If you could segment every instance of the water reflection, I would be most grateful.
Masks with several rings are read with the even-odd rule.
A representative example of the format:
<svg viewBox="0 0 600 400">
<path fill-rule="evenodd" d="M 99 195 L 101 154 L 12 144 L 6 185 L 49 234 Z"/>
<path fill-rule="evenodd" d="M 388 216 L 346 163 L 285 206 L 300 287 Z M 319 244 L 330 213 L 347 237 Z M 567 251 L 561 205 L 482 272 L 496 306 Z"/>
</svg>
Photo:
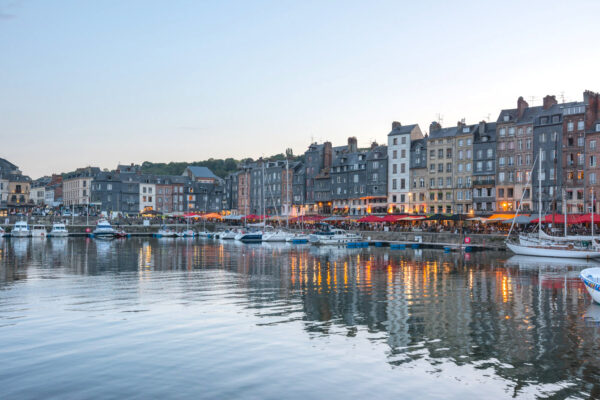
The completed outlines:
<svg viewBox="0 0 600 400">
<path fill-rule="evenodd" d="M 103 277 L 101 281 L 78 280 L 86 291 L 67 286 L 64 290 L 74 292 L 78 301 L 69 303 L 70 310 L 84 311 L 91 315 L 97 312 L 147 312 L 172 301 L 179 305 L 201 307 L 207 302 L 236 314 L 244 310 L 257 319 L 256 325 L 274 330 L 278 327 L 298 324 L 309 339 L 315 341 L 345 338 L 349 347 L 362 342 L 384 347 L 385 363 L 400 374 L 407 368 L 426 367 L 422 373 L 440 377 L 469 371 L 461 384 L 468 385 L 471 376 L 484 383 L 495 382 L 506 395 L 554 395 L 561 397 L 599 394 L 599 346 L 600 306 L 592 305 L 578 278 L 579 271 L 598 263 L 574 260 L 537 259 L 489 253 L 466 254 L 424 250 L 352 249 L 286 245 L 282 244 L 245 245 L 234 242 L 216 242 L 185 238 L 181 239 L 140 239 L 97 241 L 88 239 L 0 240 L 0 306 L 19 301 L 14 284 L 51 276 Z M 18 311 L 0 312 L 0 320 L 21 316 Z"/>
</svg>

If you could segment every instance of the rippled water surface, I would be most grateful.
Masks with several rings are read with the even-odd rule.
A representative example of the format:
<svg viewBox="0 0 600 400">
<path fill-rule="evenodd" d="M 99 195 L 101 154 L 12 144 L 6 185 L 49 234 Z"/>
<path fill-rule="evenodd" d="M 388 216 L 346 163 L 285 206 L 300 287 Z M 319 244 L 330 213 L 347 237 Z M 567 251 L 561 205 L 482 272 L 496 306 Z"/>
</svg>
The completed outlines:
<svg viewBox="0 0 600 400">
<path fill-rule="evenodd" d="M 0 239 L 0 398 L 5 399 L 161 398 L 332 399 L 363 398 L 494 398 L 523 397 L 585 398 L 600 396 L 600 306 L 593 305 L 577 277 L 579 271 L 592 263 L 510 257 L 508 253 L 445 254 L 439 251 L 325 248 L 284 245 L 249 245 L 193 239 L 131 239 L 107 242 L 87 239 Z"/>
</svg>

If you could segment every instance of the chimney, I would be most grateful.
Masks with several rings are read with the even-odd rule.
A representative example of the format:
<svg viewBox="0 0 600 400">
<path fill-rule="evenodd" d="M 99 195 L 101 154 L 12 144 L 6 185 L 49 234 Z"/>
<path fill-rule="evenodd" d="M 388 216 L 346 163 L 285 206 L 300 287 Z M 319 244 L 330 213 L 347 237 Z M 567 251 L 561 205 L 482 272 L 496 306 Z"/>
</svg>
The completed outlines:
<svg viewBox="0 0 600 400">
<path fill-rule="evenodd" d="M 436 123 L 435 121 L 430 124 L 430 128 L 429 129 L 430 133 L 436 131 L 440 130 L 441 129 L 441 125 L 437 122 Z"/>
<path fill-rule="evenodd" d="M 392 130 L 395 130 L 401 127 L 401 123 L 397 121 L 393 121 L 392 124 Z"/>
<path fill-rule="evenodd" d="M 457 122 L 457 127 L 458 129 L 462 129 L 465 125 L 465 121 L 466 120 L 462 119 L 461 120 Z"/>
<path fill-rule="evenodd" d="M 481 121 L 479 124 L 479 134 L 482 135 L 485 133 L 486 127 L 486 123 L 485 121 Z"/>
<path fill-rule="evenodd" d="M 548 95 L 543 98 L 543 109 L 546 110 L 553 106 L 554 105 L 558 104 L 557 103 L 556 97 L 553 95 L 552 96 Z"/>
<path fill-rule="evenodd" d="M 355 137 L 349 137 L 348 140 L 348 152 L 351 153 L 352 153 L 357 151 L 357 138 Z"/>
<path fill-rule="evenodd" d="M 517 119 L 520 119 L 523 115 L 525 111 L 528 107 L 529 106 L 527 102 L 524 100 L 522 96 L 518 98 L 517 107 Z"/>
<path fill-rule="evenodd" d="M 584 100 L 586 109 L 585 114 L 585 129 L 591 129 L 594 125 L 595 122 L 599 119 L 600 115 L 600 94 L 587 90 L 584 93 Z"/>
<path fill-rule="evenodd" d="M 374 141 L 374 142 L 371 143 L 371 150 L 376 149 L 374 148 L 378 147 L 378 143 Z"/>
<path fill-rule="evenodd" d="M 325 142 L 323 146 L 324 146 L 323 151 L 323 168 L 326 169 L 331 168 L 332 164 L 332 146 L 331 142 Z"/>
</svg>

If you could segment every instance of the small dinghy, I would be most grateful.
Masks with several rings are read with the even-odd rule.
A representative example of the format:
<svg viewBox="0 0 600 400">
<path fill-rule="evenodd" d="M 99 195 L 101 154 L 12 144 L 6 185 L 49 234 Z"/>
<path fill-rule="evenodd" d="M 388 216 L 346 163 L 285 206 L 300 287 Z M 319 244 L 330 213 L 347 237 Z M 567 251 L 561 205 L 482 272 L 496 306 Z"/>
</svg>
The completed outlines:
<svg viewBox="0 0 600 400">
<path fill-rule="evenodd" d="M 588 292 L 596 303 L 600 304 L 600 267 L 596 267 L 594 268 L 588 268 L 581 271 L 580 277 L 584 284 Z"/>
</svg>

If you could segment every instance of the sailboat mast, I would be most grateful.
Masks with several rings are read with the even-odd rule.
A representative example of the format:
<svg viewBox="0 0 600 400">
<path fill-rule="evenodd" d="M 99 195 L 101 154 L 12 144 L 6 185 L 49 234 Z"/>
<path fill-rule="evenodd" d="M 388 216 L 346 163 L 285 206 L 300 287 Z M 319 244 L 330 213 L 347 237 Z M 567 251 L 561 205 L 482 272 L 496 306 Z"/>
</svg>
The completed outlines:
<svg viewBox="0 0 600 400">
<path fill-rule="evenodd" d="M 286 157 L 286 228 L 290 229 L 289 228 L 289 216 L 290 211 L 289 190 L 289 161 Z"/>
<path fill-rule="evenodd" d="M 592 194 L 591 199 L 592 197 L 591 212 L 591 235 L 593 239 L 594 233 L 594 191 L 592 188 Z"/>
<path fill-rule="evenodd" d="M 563 200 L 564 214 L 564 235 L 566 238 L 567 234 L 567 218 L 568 208 L 566 202 L 566 196 L 564 188 L 562 191 Z"/>
<path fill-rule="evenodd" d="M 542 166 L 541 157 L 542 151 L 540 148 L 539 158 L 540 162 L 539 163 L 538 184 L 538 221 L 539 225 L 538 232 L 539 239 L 541 240 L 542 218 L 542 198 L 541 200 L 542 192 L 542 185 L 541 180 Z"/>
</svg>

